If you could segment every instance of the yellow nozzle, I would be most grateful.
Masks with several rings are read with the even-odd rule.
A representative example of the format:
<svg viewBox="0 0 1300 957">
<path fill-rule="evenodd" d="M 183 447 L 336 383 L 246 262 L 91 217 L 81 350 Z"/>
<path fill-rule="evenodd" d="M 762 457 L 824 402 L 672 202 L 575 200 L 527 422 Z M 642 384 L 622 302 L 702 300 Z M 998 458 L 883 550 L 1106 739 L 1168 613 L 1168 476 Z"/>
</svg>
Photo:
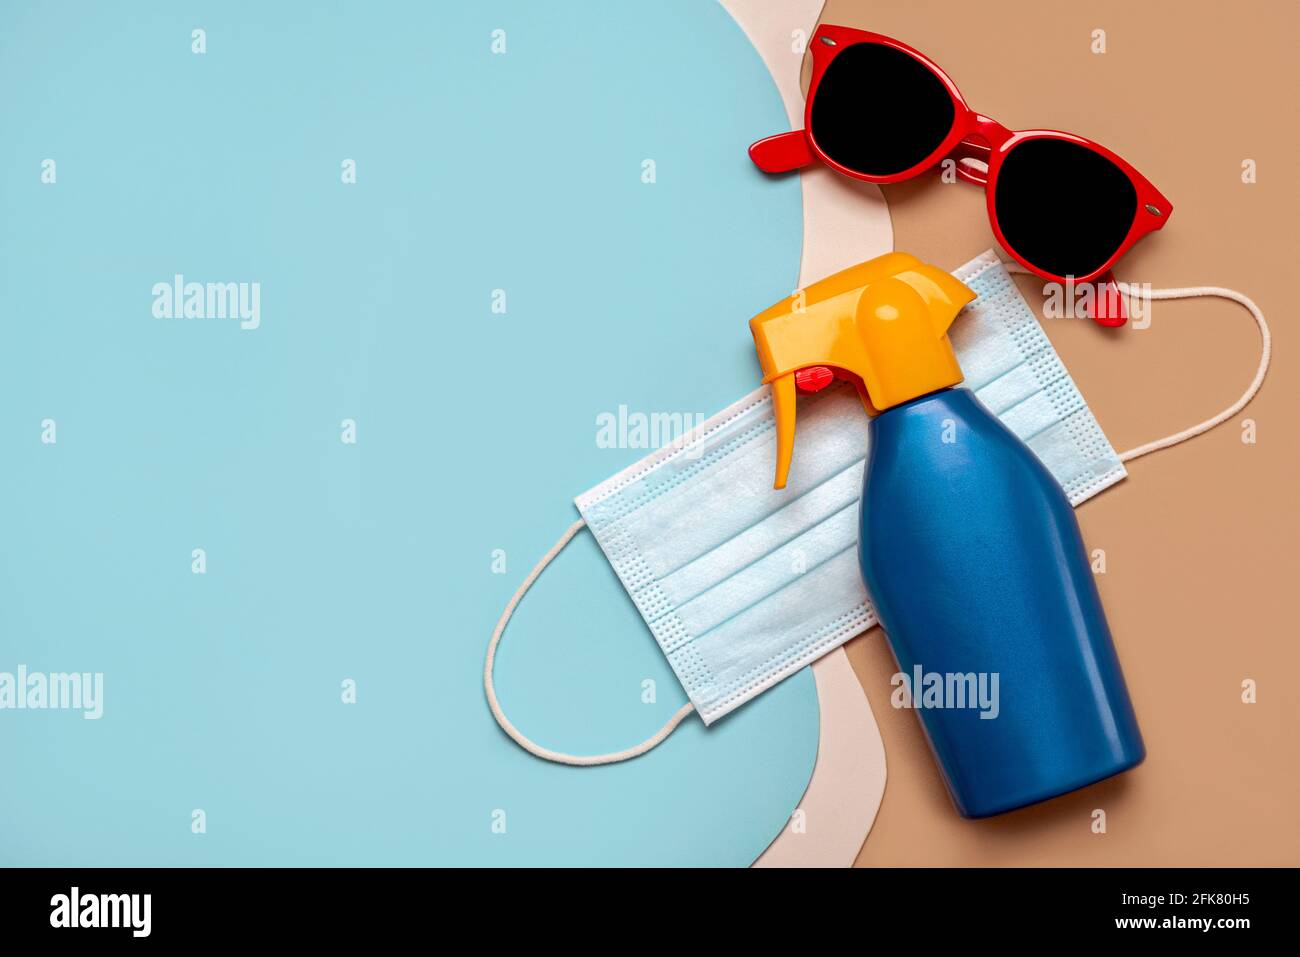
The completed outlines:
<svg viewBox="0 0 1300 957">
<path fill-rule="evenodd" d="M 921 395 L 960 383 L 963 377 L 946 332 L 960 309 L 975 298 L 975 293 L 947 273 L 904 253 L 890 253 L 830 276 L 767 309 L 749 322 L 766 382 L 771 384 L 777 437 L 776 489 L 785 487 L 792 458 L 795 426 L 795 372 L 808 367 L 830 366 L 860 378 L 860 393 L 869 411 L 886 409 Z"/>
</svg>

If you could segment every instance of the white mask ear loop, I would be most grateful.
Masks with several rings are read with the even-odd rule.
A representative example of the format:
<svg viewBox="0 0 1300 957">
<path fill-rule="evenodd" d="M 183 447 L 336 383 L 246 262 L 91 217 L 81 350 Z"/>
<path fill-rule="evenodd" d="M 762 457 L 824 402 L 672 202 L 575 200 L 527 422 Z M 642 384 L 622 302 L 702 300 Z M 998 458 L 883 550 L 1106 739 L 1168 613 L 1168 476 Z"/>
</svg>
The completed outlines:
<svg viewBox="0 0 1300 957">
<path fill-rule="evenodd" d="M 576 756 L 544 748 L 524 736 L 505 716 L 494 688 L 493 673 L 495 654 L 506 627 L 518 604 L 546 567 L 586 523 L 580 519 L 569 527 L 536 565 L 511 598 L 494 630 L 488 647 L 484 671 L 484 684 L 490 710 L 502 730 L 526 751 L 545 760 L 577 766 L 592 766 L 621 762 L 648 752 L 665 740 L 694 708 L 689 702 L 682 706 L 654 736 L 639 744 L 622 751 L 602 755 Z M 1191 427 L 1120 453 L 1119 458 L 1123 462 L 1178 444 L 1207 431 L 1236 415 L 1252 400 L 1262 386 L 1271 358 L 1271 334 L 1261 310 L 1248 296 L 1228 288 L 1207 286 L 1158 289 L 1149 291 L 1150 298 L 1160 300 L 1203 297 L 1217 297 L 1237 302 L 1248 310 L 1259 327 L 1262 343 L 1260 361 L 1253 380 L 1239 399 L 1223 411 Z M 1005 263 L 1008 272 L 1030 274 L 1028 269 L 1016 263 Z M 1132 287 L 1125 283 L 1115 283 L 1125 297 L 1131 296 Z"/>
<path fill-rule="evenodd" d="M 663 742 L 694 708 L 689 702 L 682 706 L 656 734 L 639 744 L 621 751 L 601 755 L 577 756 L 551 750 L 537 744 L 522 734 L 504 715 L 494 687 L 493 673 L 495 654 L 507 624 L 520 601 L 547 566 L 585 524 L 585 519 L 579 519 L 566 530 L 559 539 L 540 560 L 513 595 L 494 629 L 487 651 L 484 673 L 484 685 L 490 710 L 501 729 L 523 749 L 536 756 L 552 762 L 578 766 L 593 766 L 621 762 L 648 752 Z"/>
<path fill-rule="evenodd" d="M 1236 415 L 1252 400 L 1262 386 L 1271 358 L 1271 334 L 1263 313 L 1248 296 L 1228 288 L 1212 286 L 1153 289 L 1148 294 L 1152 300 L 1161 300 L 1206 297 L 1218 297 L 1236 302 L 1248 310 L 1259 328 L 1262 342 L 1260 360 L 1254 378 L 1240 398 L 1230 406 L 1210 418 L 1180 431 L 1119 453 L 1120 462 L 1125 462 L 1175 445 L 1208 431 Z M 1031 274 L 1029 270 L 1017 263 L 1006 263 L 1006 270 L 1012 273 Z M 1127 283 L 1115 283 L 1126 299 L 1133 294 L 1133 287 Z"/>
</svg>

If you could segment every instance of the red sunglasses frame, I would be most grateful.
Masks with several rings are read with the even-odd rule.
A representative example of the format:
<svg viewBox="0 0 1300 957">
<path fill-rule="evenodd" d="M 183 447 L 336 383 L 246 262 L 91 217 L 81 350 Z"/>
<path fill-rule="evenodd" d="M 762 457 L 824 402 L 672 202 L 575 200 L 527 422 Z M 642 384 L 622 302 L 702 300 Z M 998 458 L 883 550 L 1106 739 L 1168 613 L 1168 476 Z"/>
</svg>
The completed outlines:
<svg viewBox="0 0 1300 957">
<path fill-rule="evenodd" d="M 780 173 L 802 168 L 818 161 L 844 175 L 875 184 L 891 184 L 914 178 L 949 157 L 955 159 L 955 173 L 966 181 L 985 187 L 989 222 L 999 243 L 1013 258 L 1036 275 L 1056 282 L 1083 284 L 1104 276 L 1107 283 L 1112 283 L 1111 268 L 1140 238 L 1163 227 L 1173 212 L 1172 204 L 1139 172 L 1124 159 L 1098 143 L 1070 133 L 1051 130 L 1013 131 L 969 107 L 953 80 L 928 57 L 904 43 L 887 36 L 847 27 L 825 24 L 817 29 L 812 39 L 813 70 L 805 107 L 804 128 L 758 140 L 748 149 L 752 161 L 766 173 Z M 1043 269 L 1021 256 L 1005 237 L 998 221 L 995 204 L 997 182 L 1004 160 L 1012 148 L 1031 139 L 1056 139 L 1075 143 L 1101 155 L 1122 170 L 1135 188 L 1137 203 L 1134 218 L 1122 243 L 1101 266 L 1084 276 L 1062 276 Z M 912 57 L 938 77 L 951 97 L 955 115 L 951 131 L 931 154 L 907 170 L 883 176 L 865 174 L 840 165 L 821 149 L 811 128 L 812 109 L 820 83 L 832 61 L 843 50 L 860 43 L 881 44 Z M 1097 296 L 1099 324 L 1120 326 L 1125 320 L 1122 311 L 1103 313 L 1105 296 Z M 987 164 L 987 172 L 962 162 L 970 158 Z M 1120 306 L 1116 295 L 1111 306 Z"/>
</svg>

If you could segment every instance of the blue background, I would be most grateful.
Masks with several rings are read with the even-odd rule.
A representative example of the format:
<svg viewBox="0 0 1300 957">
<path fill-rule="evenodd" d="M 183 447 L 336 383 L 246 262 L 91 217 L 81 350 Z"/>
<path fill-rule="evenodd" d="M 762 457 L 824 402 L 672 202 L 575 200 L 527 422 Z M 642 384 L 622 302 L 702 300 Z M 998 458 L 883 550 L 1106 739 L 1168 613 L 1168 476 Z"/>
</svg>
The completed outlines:
<svg viewBox="0 0 1300 957">
<path fill-rule="evenodd" d="M 105 672 L 105 715 L 97 722 L 70 711 L 0 711 L 0 862 L 8 864 L 746 864 L 774 837 L 805 788 L 815 759 L 818 704 L 807 669 L 708 730 L 693 717 L 659 750 L 626 765 L 586 770 L 548 765 L 515 748 L 489 718 L 480 684 L 485 643 L 502 606 L 532 564 L 576 515 L 571 498 L 646 453 L 596 447 L 596 415 L 618 410 L 713 413 L 758 382 L 746 319 L 794 288 L 802 233 L 797 180 L 764 181 L 744 154 L 750 140 L 787 127 L 772 80 L 737 25 L 713 2 L 207 5 L 6 3 L 0 13 L 0 307 L 0 536 L 0 670 Z M 584 532 L 521 605 L 498 662 L 499 691 L 512 720 L 545 745 L 580 753 L 620 749 L 654 733 L 685 697 L 592 539 Z M 232 320 L 155 320 L 151 288 L 178 273 L 193 281 L 261 282 L 261 329 L 244 332 Z M 191 549 L 207 549 L 207 575 L 191 574 Z M 340 703 L 342 679 L 358 681 L 358 704 Z M 358 421 L 358 444 L 340 442 L 342 419 Z M 191 53 L 192 28 L 207 29 L 207 54 Z M 506 289 L 508 314 L 491 314 L 492 289 Z M 43 159 L 57 160 L 57 185 L 40 183 Z M 39 441 L 44 418 L 57 420 L 57 445 Z M 339 182 L 344 158 L 357 160 L 357 184 Z M 642 679 L 657 681 L 658 703 L 641 703 Z M 190 833 L 193 808 L 207 812 L 207 834 Z M 507 574 L 491 573 L 492 550 L 506 550 Z M 506 29 L 507 54 L 490 53 L 495 28 Z M 644 158 L 656 160 L 657 183 L 640 182 Z M 507 834 L 491 833 L 493 810 L 506 810 Z"/>
</svg>

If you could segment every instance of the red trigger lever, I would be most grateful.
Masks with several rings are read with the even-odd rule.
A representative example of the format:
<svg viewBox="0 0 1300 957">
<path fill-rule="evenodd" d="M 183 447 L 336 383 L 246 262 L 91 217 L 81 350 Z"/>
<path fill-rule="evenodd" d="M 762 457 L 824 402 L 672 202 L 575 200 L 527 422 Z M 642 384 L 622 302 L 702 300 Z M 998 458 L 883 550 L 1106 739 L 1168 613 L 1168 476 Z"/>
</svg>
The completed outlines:
<svg viewBox="0 0 1300 957">
<path fill-rule="evenodd" d="M 802 369 L 795 372 L 795 381 L 797 392 L 804 394 L 814 393 L 830 385 L 835 376 L 831 368 L 824 366 L 815 366 Z"/>
</svg>

